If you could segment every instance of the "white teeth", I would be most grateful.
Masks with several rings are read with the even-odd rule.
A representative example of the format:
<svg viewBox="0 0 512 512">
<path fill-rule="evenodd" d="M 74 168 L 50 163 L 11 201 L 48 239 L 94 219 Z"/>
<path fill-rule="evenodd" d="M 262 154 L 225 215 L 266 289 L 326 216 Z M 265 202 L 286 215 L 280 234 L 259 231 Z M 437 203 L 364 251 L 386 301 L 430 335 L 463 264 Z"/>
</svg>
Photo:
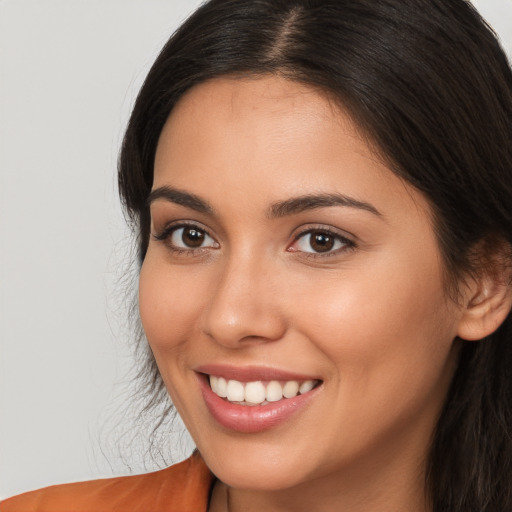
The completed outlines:
<svg viewBox="0 0 512 512">
<path fill-rule="evenodd" d="M 288 381 L 283 388 L 283 396 L 286 398 L 291 398 L 297 395 L 299 391 L 299 385 L 297 381 Z"/>
<path fill-rule="evenodd" d="M 216 393 L 219 397 L 226 398 L 227 396 L 227 382 L 225 378 L 219 377 L 217 383 L 217 389 Z"/>
<path fill-rule="evenodd" d="M 256 381 L 245 383 L 232 379 L 228 381 L 224 378 L 211 375 L 209 380 L 212 391 L 221 398 L 227 398 L 228 401 L 238 403 L 244 405 L 264 405 L 271 402 L 276 402 L 283 399 L 293 398 L 299 394 L 304 394 L 312 390 L 315 386 L 317 381 L 313 380 L 308 380 L 301 383 L 293 380 L 282 383 L 278 381 L 270 381 L 266 386 L 260 381 Z"/>
<path fill-rule="evenodd" d="M 283 396 L 283 389 L 281 385 L 278 381 L 272 381 L 267 385 L 266 392 L 266 398 L 268 402 L 273 402 L 281 400 Z"/>
<path fill-rule="evenodd" d="M 300 394 L 304 394 L 312 390 L 315 384 L 314 381 L 310 380 L 304 382 L 300 385 L 299 390 Z"/>
<path fill-rule="evenodd" d="M 259 380 L 255 382 L 250 382 L 245 385 L 245 401 L 253 404 L 257 404 L 261 403 L 265 400 L 266 396 L 266 392 L 265 387 Z"/>
<path fill-rule="evenodd" d="M 234 380 L 229 380 L 227 384 L 227 391 L 226 396 L 228 400 L 232 402 L 237 401 L 244 401 L 244 386 L 241 382 Z"/>
<path fill-rule="evenodd" d="M 218 377 L 211 375 L 210 374 L 209 380 L 211 389 L 218 395 Z"/>
</svg>

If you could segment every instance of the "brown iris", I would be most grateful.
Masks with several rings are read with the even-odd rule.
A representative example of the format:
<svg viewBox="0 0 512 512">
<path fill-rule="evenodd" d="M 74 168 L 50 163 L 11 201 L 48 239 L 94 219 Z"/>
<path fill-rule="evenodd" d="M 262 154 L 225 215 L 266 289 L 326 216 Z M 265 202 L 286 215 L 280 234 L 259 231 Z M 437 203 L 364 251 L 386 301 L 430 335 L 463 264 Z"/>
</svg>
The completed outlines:
<svg viewBox="0 0 512 512">
<path fill-rule="evenodd" d="M 333 247 L 335 242 L 335 238 L 327 233 L 319 231 L 315 231 L 310 233 L 310 238 L 309 243 L 313 250 L 317 252 L 326 252 L 331 251 Z"/>
<path fill-rule="evenodd" d="M 205 233 L 194 228 L 190 227 L 191 228 L 184 228 L 182 235 L 182 240 L 185 245 L 189 247 L 200 247 L 204 241 L 205 237 Z"/>
</svg>

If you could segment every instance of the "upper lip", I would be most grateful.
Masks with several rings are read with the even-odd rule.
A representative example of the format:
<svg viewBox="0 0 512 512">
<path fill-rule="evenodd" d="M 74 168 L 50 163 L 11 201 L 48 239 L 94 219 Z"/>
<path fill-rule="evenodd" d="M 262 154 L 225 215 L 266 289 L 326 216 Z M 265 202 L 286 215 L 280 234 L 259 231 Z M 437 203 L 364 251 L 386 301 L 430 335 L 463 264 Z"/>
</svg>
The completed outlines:
<svg viewBox="0 0 512 512">
<path fill-rule="evenodd" d="M 270 381 L 274 380 L 281 381 L 296 381 L 321 380 L 318 377 L 265 366 L 235 366 L 223 364 L 217 364 L 213 363 L 199 366 L 195 368 L 196 372 L 224 378 L 228 380 L 236 380 L 241 382 L 264 381 Z"/>
</svg>

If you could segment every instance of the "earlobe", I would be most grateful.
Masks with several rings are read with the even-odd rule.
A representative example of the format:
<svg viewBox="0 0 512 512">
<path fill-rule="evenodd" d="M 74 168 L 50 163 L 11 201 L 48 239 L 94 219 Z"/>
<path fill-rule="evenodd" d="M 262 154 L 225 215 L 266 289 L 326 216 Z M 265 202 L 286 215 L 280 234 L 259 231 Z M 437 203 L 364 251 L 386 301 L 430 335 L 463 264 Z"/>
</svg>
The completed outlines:
<svg viewBox="0 0 512 512">
<path fill-rule="evenodd" d="M 482 339 L 491 334 L 504 322 L 511 310 L 512 306 L 512 288 L 510 284 L 510 279 L 507 271 L 507 276 L 486 275 L 474 282 L 474 286 L 469 287 L 468 299 L 465 304 L 462 316 L 460 320 L 457 332 L 457 336 L 462 339 L 470 341 L 474 341 Z"/>
</svg>

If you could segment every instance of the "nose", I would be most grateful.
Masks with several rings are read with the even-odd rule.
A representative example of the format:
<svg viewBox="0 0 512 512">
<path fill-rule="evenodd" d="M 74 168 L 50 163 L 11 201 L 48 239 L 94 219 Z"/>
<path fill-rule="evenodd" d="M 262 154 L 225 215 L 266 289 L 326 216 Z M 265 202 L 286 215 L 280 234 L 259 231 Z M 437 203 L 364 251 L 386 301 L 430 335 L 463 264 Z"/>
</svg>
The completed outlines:
<svg viewBox="0 0 512 512">
<path fill-rule="evenodd" d="M 279 306 L 280 298 L 284 292 L 281 288 L 278 277 L 268 264 L 261 260 L 242 261 L 234 259 L 225 263 L 219 271 L 209 302 L 203 312 L 202 325 L 203 332 L 218 343 L 229 348 L 239 348 L 248 344 L 276 341 L 283 337 L 286 327 L 286 323 L 282 310 Z"/>
</svg>

